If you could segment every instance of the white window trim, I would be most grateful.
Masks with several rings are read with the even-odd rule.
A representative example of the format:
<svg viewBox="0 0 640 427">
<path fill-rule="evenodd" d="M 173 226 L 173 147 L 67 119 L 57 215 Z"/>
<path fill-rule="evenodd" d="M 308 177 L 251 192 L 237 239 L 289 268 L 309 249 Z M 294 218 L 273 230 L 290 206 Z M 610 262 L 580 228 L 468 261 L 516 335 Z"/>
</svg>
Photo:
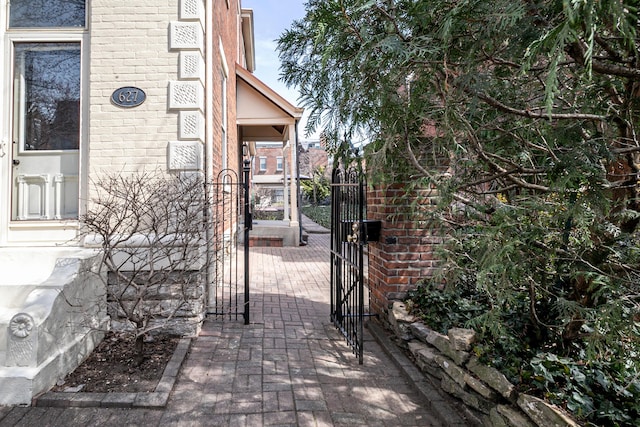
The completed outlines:
<svg viewBox="0 0 640 427">
<path fill-rule="evenodd" d="M 221 112 L 221 136 L 222 134 L 221 143 L 221 164 L 222 170 L 228 169 L 228 99 L 227 101 L 228 93 L 228 86 L 229 70 L 226 59 L 221 37 L 219 40 L 219 45 L 221 61 Z"/>
</svg>

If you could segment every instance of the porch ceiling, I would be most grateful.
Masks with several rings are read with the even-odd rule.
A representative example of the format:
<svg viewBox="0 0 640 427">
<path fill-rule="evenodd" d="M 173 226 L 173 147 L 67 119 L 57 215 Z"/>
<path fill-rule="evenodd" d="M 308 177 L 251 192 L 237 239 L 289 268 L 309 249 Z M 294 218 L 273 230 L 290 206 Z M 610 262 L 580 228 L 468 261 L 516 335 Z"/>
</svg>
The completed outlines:
<svg viewBox="0 0 640 427">
<path fill-rule="evenodd" d="M 289 137 L 289 125 L 293 125 L 301 118 L 303 110 L 291 104 L 272 89 L 240 65 L 236 64 L 237 102 L 237 124 L 242 127 L 242 136 L 244 141 L 287 141 Z"/>
<path fill-rule="evenodd" d="M 288 140 L 288 127 L 280 125 L 276 126 L 264 125 L 260 126 L 254 125 L 246 125 L 242 126 L 242 130 L 243 141 L 284 141 Z"/>
</svg>

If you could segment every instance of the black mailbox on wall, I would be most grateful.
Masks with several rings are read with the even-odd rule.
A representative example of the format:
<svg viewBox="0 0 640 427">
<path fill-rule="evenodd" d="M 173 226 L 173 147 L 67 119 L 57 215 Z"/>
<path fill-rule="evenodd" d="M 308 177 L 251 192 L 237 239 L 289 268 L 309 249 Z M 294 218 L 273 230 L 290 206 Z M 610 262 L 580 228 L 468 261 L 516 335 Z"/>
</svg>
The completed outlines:
<svg viewBox="0 0 640 427">
<path fill-rule="evenodd" d="M 370 241 L 373 242 L 378 242 L 380 238 L 381 226 L 381 221 L 377 220 L 364 220 L 365 236 L 364 242 L 366 243 Z"/>
</svg>

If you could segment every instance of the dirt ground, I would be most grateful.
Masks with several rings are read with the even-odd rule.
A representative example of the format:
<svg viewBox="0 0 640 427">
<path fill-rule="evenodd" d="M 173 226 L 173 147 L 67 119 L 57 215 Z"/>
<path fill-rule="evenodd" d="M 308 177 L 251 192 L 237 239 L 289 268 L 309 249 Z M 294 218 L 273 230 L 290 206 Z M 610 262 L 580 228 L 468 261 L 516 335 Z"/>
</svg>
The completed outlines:
<svg viewBox="0 0 640 427">
<path fill-rule="evenodd" d="M 173 353 L 180 338 L 173 336 L 155 336 L 144 344 L 142 363 L 137 362 L 132 342 L 109 331 L 105 338 L 79 367 L 56 385 L 52 391 L 107 392 L 152 392 L 161 378 L 165 368 Z"/>
</svg>

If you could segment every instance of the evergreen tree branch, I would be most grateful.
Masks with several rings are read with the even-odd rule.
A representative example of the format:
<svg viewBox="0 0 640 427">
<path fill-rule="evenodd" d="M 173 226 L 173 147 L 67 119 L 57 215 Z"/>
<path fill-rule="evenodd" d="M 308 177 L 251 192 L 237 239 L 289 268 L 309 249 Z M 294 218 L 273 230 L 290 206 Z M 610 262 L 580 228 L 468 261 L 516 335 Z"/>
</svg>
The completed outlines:
<svg viewBox="0 0 640 427">
<path fill-rule="evenodd" d="M 603 121 L 607 121 L 608 117 L 603 115 L 583 113 L 540 113 L 527 109 L 519 109 L 511 107 L 484 93 L 475 92 L 469 92 L 473 95 L 484 101 L 489 105 L 503 112 L 526 118 L 536 119 L 557 120 L 582 120 Z"/>
</svg>

